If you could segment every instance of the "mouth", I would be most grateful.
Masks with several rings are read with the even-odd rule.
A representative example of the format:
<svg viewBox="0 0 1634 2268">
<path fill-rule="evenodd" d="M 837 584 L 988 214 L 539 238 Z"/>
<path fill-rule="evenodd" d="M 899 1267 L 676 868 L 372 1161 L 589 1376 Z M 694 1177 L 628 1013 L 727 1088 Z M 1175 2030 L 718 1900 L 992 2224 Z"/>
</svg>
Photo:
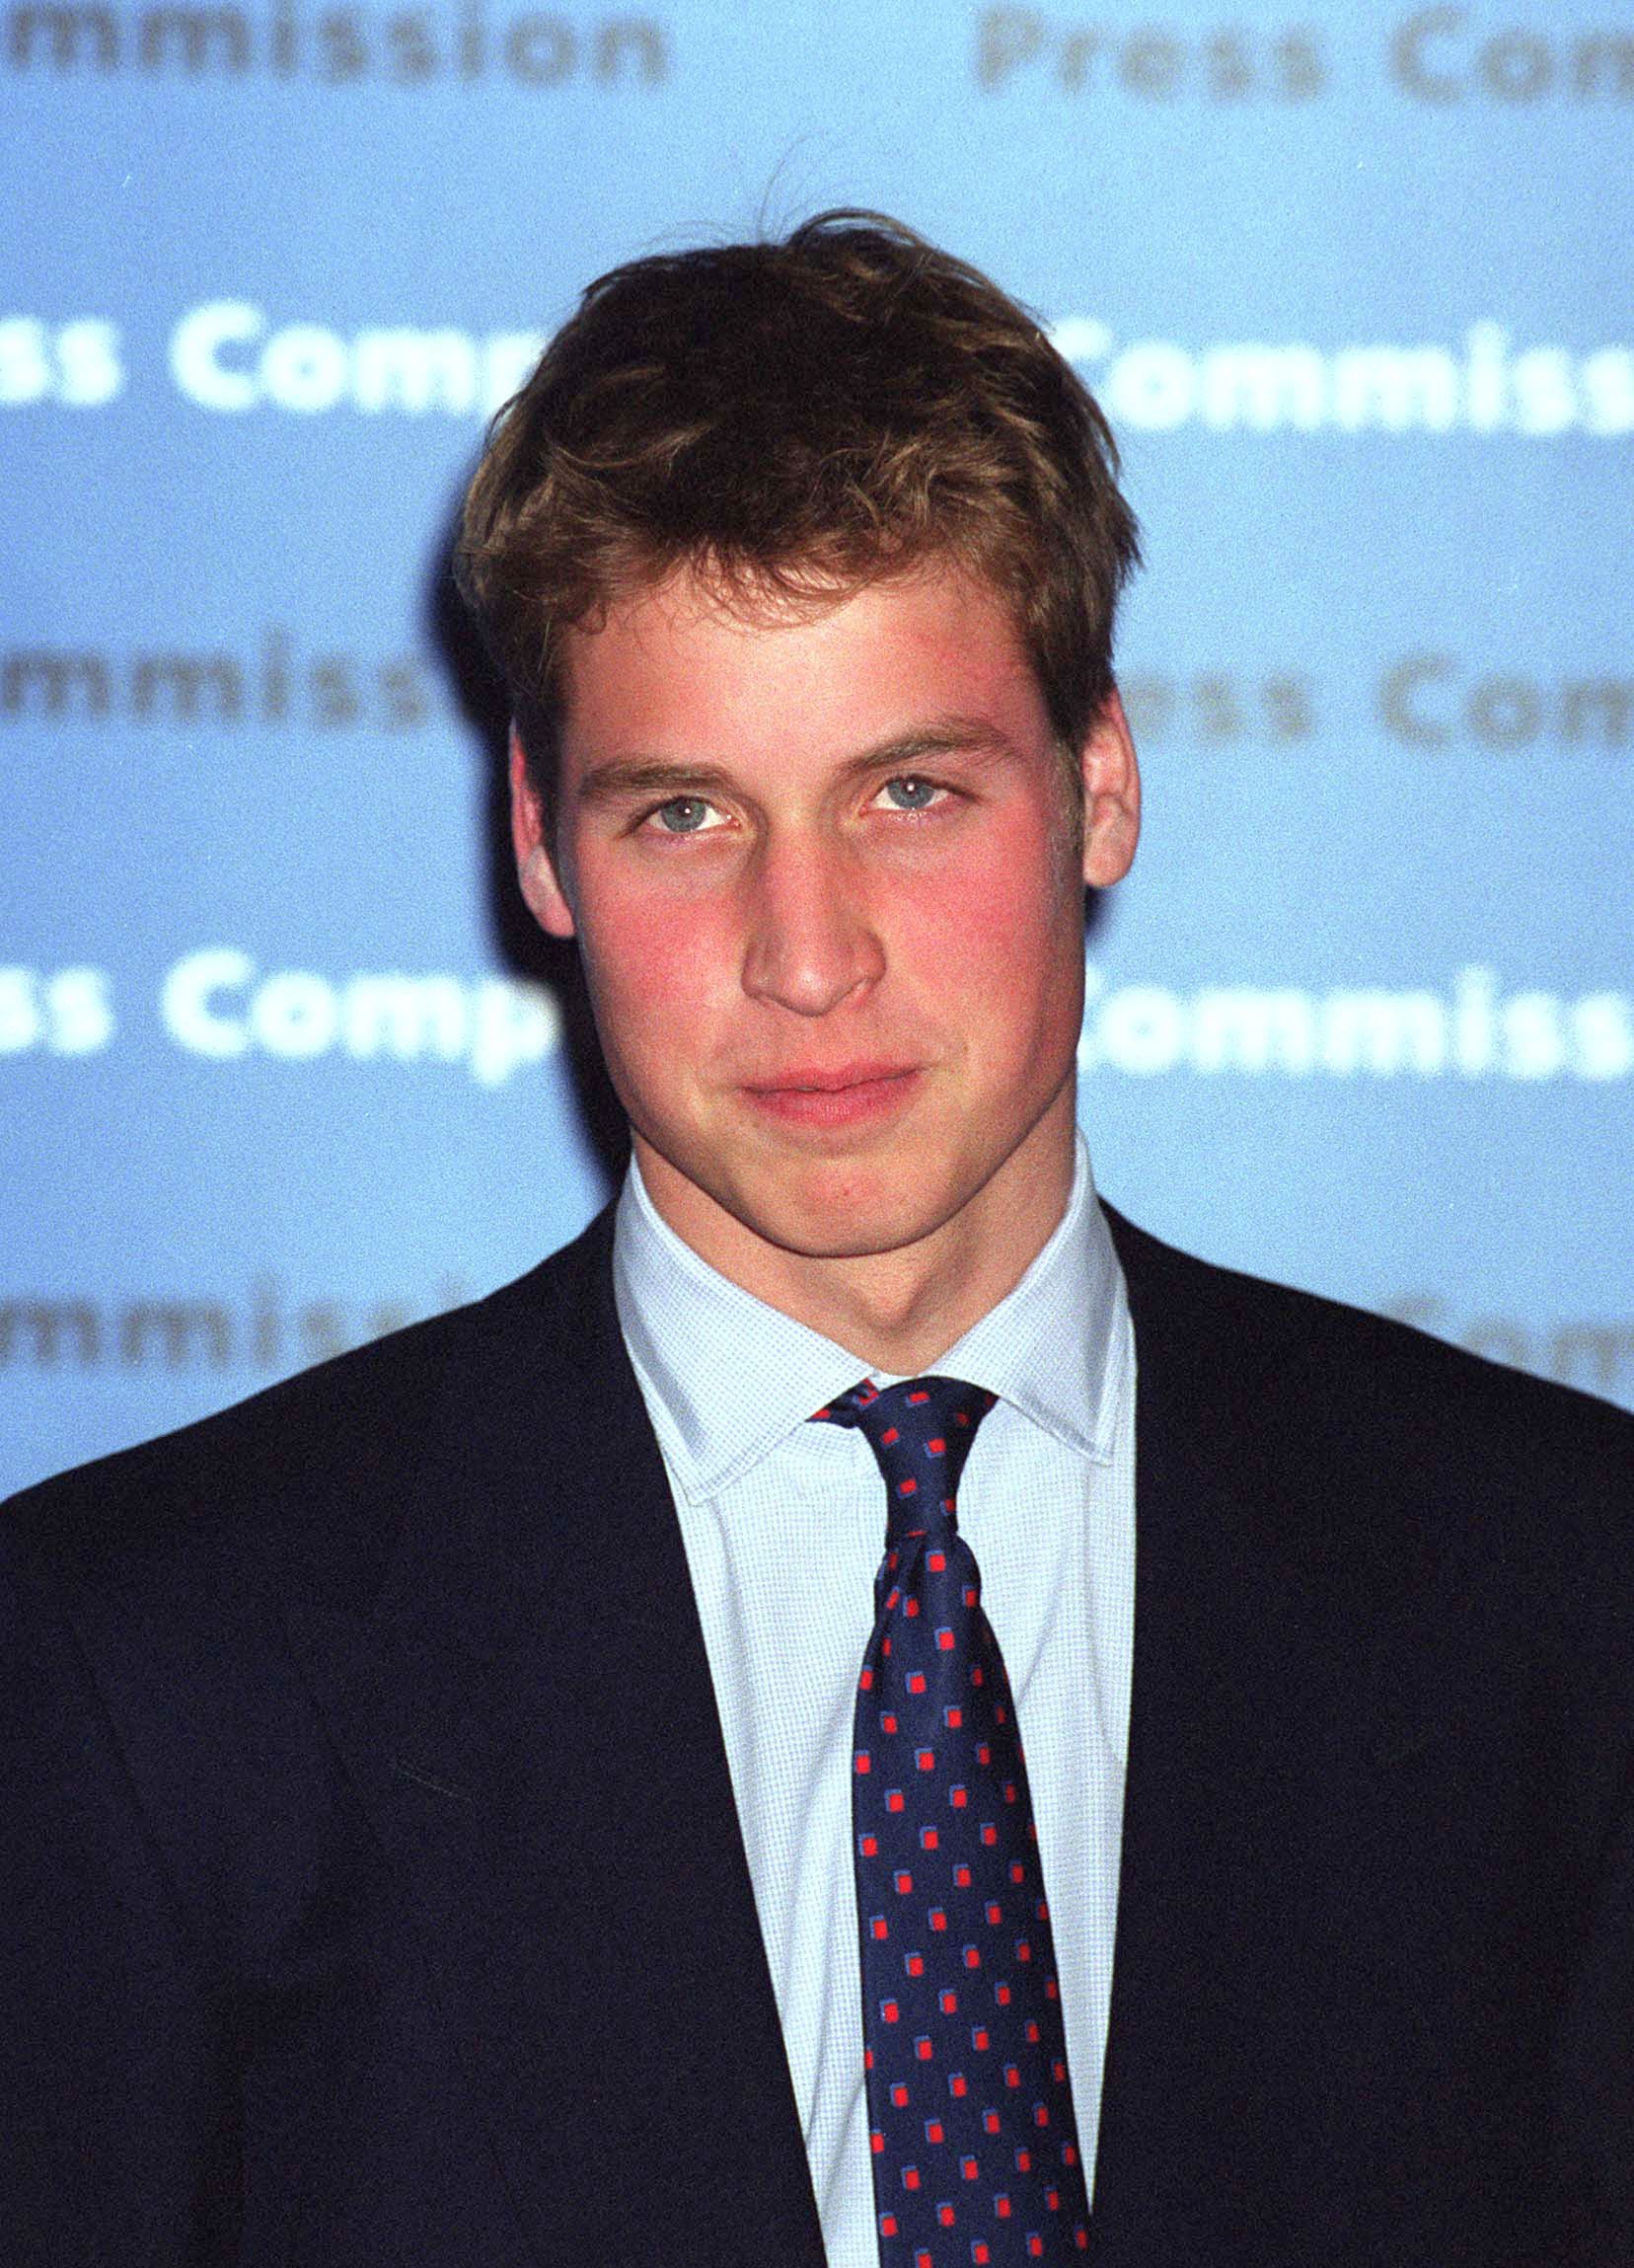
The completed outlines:
<svg viewBox="0 0 1634 2268">
<path fill-rule="evenodd" d="M 860 1063 L 838 1068 L 796 1069 L 779 1075 L 775 1080 L 745 1084 L 741 1091 L 757 1113 L 789 1127 L 849 1127 L 887 1116 L 907 1103 L 921 1076 L 917 1065 Z"/>
</svg>

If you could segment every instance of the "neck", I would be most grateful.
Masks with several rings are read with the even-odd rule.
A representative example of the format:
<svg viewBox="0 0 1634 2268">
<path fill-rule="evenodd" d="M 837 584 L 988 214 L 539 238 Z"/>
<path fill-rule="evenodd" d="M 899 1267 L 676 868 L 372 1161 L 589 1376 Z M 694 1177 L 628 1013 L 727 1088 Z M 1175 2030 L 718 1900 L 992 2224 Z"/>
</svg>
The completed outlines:
<svg viewBox="0 0 1634 2268">
<path fill-rule="evenodd" d="M 633 1147 L 648 1195 L 662 1218 L 701 1257 L 741 1288 L 849 1350 L 869 1368 L 905 1376 L 922 1374 L 1017 1284 L 1059 1224 L 1069 1201 L 1074 1171 L 1075 1092 L 1072 1084 L 1003 1167 L 949 1218 L 907 1244 L 880 1250 L 814 1256 L 774 1244 L 699 1191 L 636 1135 Z"/>
</svg>

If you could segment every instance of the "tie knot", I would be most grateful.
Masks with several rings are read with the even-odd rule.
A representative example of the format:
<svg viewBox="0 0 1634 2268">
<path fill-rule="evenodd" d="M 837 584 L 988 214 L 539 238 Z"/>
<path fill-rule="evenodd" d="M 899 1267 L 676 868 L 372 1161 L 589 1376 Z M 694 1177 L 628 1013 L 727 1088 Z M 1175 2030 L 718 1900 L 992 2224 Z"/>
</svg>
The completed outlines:
<svg viewBox="0 0 1634 2268">
<path fill-rule="evenodd" d="M 986 1390 L 957 1379 L 929 1375 L 880 1389 L 865 1380 L 814 1414 L 813 1422 L 829 1422 L 856 1428 L 869 1443 L 886 1483 L 891 1530 L 923 1527 L 932 1514 L 952 1514 L 959 1479 L 978 1428 L 999 1398 Z"/>
</svg>

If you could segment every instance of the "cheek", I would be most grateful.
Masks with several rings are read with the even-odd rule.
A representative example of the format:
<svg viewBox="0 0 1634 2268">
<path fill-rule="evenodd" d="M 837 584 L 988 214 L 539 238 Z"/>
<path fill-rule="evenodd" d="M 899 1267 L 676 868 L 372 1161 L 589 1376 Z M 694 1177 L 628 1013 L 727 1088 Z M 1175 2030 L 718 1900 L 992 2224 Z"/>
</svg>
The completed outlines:
<svg viewBox="0 0 1634 2268">
<path fill-rule="evenodd" d="M 1069 867 L 1060 843 L 1029 827 L 995 845 L 990 856 L 962 867 L 946 886 L 922 901 L 914 931 L 919 966 L 948 991 L 1004 1003 L 1014 1015 L 1032 995 L 1057 993 L 1082 957 L 1082 898 L 1076 866 Z"/>
<path fill-rule="evenodd" d="M 684 1045 L 690 1018 L 717 1003 L 729 989 L 733 965 L 730 930 L 718 907 L 677 904 L 672 897 L 656 902 L 621 894 L 598 905 L 592 894 L 580 913 L 580 945 L 592 996 L 610 1015 L 604 1025 L 649 1044 L 656 1031 L 671 1045 Z"/>
<path fill-rule="evenodd" d="M 941 991 L 950 1016 L 961 1022 L 968 1047 L 996 1071 L 1021 1079 L 1053 1062 L 1069 1031 L 1074 1046 L 1081 1017 L 1082 947 L 1040 919 L 1036 908 L 1023 912 L 997 895 L 990 902 L 972 901 L 941 964 L 954 972 Z"/>
</svg>

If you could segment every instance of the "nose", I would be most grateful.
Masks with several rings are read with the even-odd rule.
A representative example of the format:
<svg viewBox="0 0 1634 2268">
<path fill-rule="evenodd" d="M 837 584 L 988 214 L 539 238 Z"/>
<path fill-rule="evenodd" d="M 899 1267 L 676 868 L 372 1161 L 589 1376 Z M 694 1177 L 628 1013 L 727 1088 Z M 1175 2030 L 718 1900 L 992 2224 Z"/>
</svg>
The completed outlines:
<svg viewBox="0 0 1634 2268">
<path fill-rule="evenodd" d="M 746 884 L 749 899 L 743 970 L 743 988 L 751 998 L 782 1007 L 802 1017 L 821 1017 L 878 980 L 885 968 L 884 948 L 864 899 L 863 879 L 842 847 L 805 837 L 765 846 Z"/>
</svg>

